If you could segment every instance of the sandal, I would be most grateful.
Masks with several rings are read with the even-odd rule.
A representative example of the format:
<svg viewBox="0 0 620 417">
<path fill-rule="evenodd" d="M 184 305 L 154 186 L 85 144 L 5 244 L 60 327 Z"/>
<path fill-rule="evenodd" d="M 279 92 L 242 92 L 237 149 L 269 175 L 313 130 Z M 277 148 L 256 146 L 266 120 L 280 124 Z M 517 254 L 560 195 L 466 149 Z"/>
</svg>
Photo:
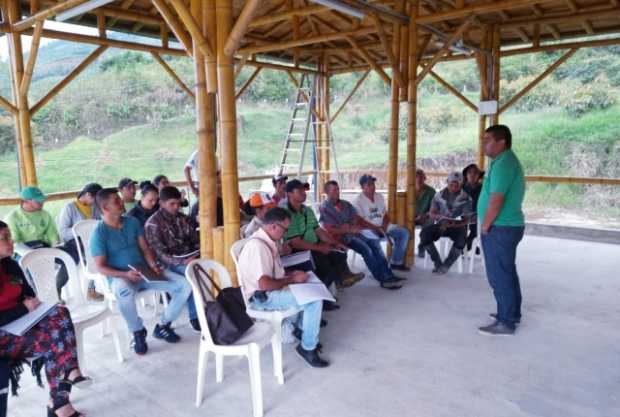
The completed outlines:
<svg viewBox="0 0 620 417">
<path fill-rule="evenodd" d="M 59 417 L 56 413 L 57 410 L 69 404 L 69 402 L 65 402 L 57 405 L 55 404 L 53 408 L 48 406 L 47 409 L 47 417 Z M 67 416 L 68 417 L 86 417 L 81 413 L 76 410 L 75 412 Z"/>
<path fill-rule="evenodd" d="M 73 386 L 79 389 L 83 389 L 87 388 L 91 386 L 93 382 L 92 378 L 85 376 L 81 375 L 70 380 L 68 377 L 67 377 L 59 381 L 59 384 L 63 384 L 62 387 L 67 387 L 67 386 L 71 387 Z M 70 388 L 67 390 L 70 391 Z"/>
</svg>

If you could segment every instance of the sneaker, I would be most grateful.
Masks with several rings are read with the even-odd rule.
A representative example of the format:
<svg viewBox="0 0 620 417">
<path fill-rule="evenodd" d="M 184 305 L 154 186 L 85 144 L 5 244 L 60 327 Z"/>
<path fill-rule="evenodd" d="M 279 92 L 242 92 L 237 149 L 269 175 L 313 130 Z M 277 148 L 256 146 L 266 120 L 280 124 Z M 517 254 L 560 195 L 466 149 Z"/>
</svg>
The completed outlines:
<svg viewBox="0 0 620 417">
<path fill-rule="evenodd" d="M 484 335 L 495 336 L 512 336 L 515 332 L 515 328 L 510 328 L 506 324 L 497 321 L 492 324 L 487 326 L 479 327 L 479 332 Z"/>
<path fill-rule="evenodd" d="M 390 267 L 392 270 L 408 272 L 411 269 L 405 265 L 399 265 L 391 264 Z"/>
<path fill-rule="evenodd" d="M 301 329 L 296 327 L 295 327 L 292 333 L 295 338 L 299 341 L 301 341 L 303 333 Z M 322 348 L 322 344 L 320 343 L 318 343 L 316 348 L 320 351 Z"/>
<path fill-rule="evenodd" d="M 326 326 L 327 326 L 328 323 L 327 320 L 321 319 L 320 323 L 320 327 L 322 328 Z"/>
<path fill-rule="evenodd" d="M 497 314 L 493 313 L 490 313 L 489 316 L 490 317 L 497 321 Z M 521 321 L 520 318 L 515 321 L 515 324 L 520 324 Z"/>
<path fill-rule="evenodd" d="M 102 302 L 104 299 L 104 295 L 96 291 L 95 288 L 89 288 L 87 294 L 87 300 L 89 301 L 93 301 Z"/>
<path fill-rule="evenodd" d="M 334 302 L 330 301 L 324 301 L 323 304 L 323 311 L 332 311 L 340 309 L 340 306 Z"/>
<path fill-rule="evenodd" d="M 322 359 L 319 355 L 316 348 L 312 350 L 306 350 L 302 348 L 301 344 L 299 344 L 296 349 L 296 351 L 300 357 L 302 357 L 311 367 L 320 368 L 324 368 L 330 365 L 328 361 Z"/>
<path fill-rule="evenodd" d="M 398 280 L 393 280 L 389 279 L 391 280 L 387 280 L 380 283 L 380 287 L 384 289 L 395 290 L 402 288 L 402 285 L 398 284 Z"/>
<path fill-rule="evenodd" d="M 130 344 L 136 354 L 141 355 L 146 354 L 148 350 L 148 346 L 146 342 L 147 332 L 146 328 L 142 328 L 141 330 L 134 332 L 134 336 Z"/>
<path fill-rule="evenodd" d="M 154 329 L 153 336 L 158 339 L 162 339 L 169 343 L 177 343 L 181 338 L 174 331 L 170 326 L 170 323 L 166 324 L 157 324 Z"/>
<path fill-rule="evenodd" d="M 363 279 L 364 279 L 365 275 L 364 273 L 355 273 L 357 274 L 353 274 L 349 275 L 342 279 L 341 283 L 336 283 L 336 288 L 339 289 L 348 288 L 354 285 Z"/>
<path fill-rule="evenodd" d="M 446 272 L 442 272 L 443 268 L 442 269 L 443 265 L 442 263 L 437 263 L 433 265 L 435 266 L 434 267 L 432 271 L 433 273 L 442 274 Z"/>
<path fill-rule="evenodd" d="M 190 324 L 193 330 L 196 332 L 200 333 L 201 331 L 201 326 L 198 319 L 197 318 L 195 319 L 190 319 Z"/>
</svg>

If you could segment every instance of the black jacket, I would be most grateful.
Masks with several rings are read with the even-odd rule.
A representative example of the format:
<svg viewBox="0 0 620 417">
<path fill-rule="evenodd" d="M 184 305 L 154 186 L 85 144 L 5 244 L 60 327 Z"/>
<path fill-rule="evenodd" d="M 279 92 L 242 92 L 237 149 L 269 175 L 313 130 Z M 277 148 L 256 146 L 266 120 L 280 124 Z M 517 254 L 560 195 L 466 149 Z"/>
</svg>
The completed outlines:
<svg viewBox="0 0 620 417">
<path fill-rule="evenodd" d="M 143 227 L 152 214 L 156 212 L 158 208 L 158 204 L 151 210 L 147 210 L 142 207 L 139 200 L 136 205 L 126 213 L 128 214 L 126 215 L 136 218 L 140 223 Z"/>
</svg>

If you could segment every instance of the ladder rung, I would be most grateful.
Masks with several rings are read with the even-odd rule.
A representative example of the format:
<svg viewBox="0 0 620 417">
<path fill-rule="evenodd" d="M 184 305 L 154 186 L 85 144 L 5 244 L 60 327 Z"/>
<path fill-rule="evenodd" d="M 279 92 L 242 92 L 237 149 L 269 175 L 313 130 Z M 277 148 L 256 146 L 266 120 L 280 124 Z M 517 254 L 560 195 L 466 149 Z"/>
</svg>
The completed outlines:
<svg viewBox="0 0 620 417">
<path fill-rule="evenodd" d="M 301 148 L 287 148 L 286 152 L 293 151 L 301 151 Z"/>
<path fill-rule="evenodd" d="M 288 137 L 289 135 L 289 137 L 292 136 L 303 136 L 303 133 L 289 133 Z"/>
<path fill-rule="evenodd" d="M 294 118 L 291 120 L 296 121 L 304 121 L 307 119 L 305 118 Z"/>
<path fill-rule="evenodd" d="M 299 106 L 306 106 L 309 104 L 306 102 L 297 102 L 296 105 Z"/>
</svg>

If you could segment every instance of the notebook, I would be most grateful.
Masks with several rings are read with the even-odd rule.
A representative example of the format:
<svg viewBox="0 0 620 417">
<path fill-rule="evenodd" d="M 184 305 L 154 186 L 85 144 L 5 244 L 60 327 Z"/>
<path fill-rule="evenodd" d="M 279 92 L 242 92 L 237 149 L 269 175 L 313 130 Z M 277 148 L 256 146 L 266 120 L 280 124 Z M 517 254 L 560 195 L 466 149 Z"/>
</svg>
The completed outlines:
<svg viewBox="0 0 620 417">
<path fill-rule="evenodd" d="M 21 337 L 31 329 L 50 313 L 50 311 L 57 305 L 42 302 L 36 309 L 4 326 L 3 325 L 0 329 L 11 334 Z"/>
<path fill-rule="evenodd" d="M 134 265 L 128 265 L 129 269 L 139 272 L 141 276 L 144 280 L 148 282 L 167 281 L 166 277 L 162 274 L 157 275 L 152 269 L 142 264 Z"/>
</svg>

